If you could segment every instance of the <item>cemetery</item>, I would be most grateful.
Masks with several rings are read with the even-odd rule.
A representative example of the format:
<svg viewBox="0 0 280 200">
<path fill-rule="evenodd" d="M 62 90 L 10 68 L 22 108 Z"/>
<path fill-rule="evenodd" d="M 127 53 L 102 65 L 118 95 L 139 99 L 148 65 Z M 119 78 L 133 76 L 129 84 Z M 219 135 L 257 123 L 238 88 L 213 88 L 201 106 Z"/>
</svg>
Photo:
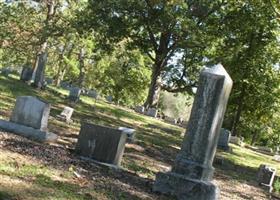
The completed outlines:
<svg viewBox="0 0 280 200">
<path fill-rule="evenodd" d="M 1 27 L 0 32 L 0 200 L 280 200 L 280 7 L 279 0 L 234 1 L 226 0 L 207 1 L 133 0 L 85 0 L 81 1 L 67 0 L 31 0 L 21 1 L 8 0 L 0 2 Z"/>
</svg>

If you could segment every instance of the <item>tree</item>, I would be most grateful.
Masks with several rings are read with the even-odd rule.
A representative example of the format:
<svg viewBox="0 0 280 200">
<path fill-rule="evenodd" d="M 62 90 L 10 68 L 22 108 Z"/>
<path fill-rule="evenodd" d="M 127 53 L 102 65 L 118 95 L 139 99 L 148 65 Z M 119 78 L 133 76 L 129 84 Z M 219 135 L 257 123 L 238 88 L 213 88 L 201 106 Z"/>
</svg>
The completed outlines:
<svg viewBox="0 0 280 200">
<path fill-rule="evenodd" d="M 161 0 L 156 1 L 148 0 L 143 1 L 127 0 L 93 0 L 89 2 L 87 13 L 84 20 L 84 26 L 88 28 L 99 29 L 99 31 L 105 34 L 105 38 L 108 38 L 113 41 L 117 41 L 123 38 L 130 38 L 130 45 L 138 48 L 153 60 L 151 80 L 148 96 L 145 103 L 145 107 L 156 107 L 158 103 L 160 91 L 163 87 L 169 91 L 192 91 L 193 83 L 182 78 L 171 88 L 162 81 L 162 74 L 171 69 L 167 67 L 173 57 L 186 49 L 190 52 L 199 49 L 201 53 L 212 40 L 211 34 L 208 30 L 208 26 L 215 24 L 216 13 L 223 5 L 225 1 L 193 1 L 175 0 L 171 1 Z M 195 57 L 197 55 L 190 53 L 186 55 Z M 184 77 L 186 73 L 182 72 Z M 190 59 L 195 61 L 195 58 Z"/>
</svg>

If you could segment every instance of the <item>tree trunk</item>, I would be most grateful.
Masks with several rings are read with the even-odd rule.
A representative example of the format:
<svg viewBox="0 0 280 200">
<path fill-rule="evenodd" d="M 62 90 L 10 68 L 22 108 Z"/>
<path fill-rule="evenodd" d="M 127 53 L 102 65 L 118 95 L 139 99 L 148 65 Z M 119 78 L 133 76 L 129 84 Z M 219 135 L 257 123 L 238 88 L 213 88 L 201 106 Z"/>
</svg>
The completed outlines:
<svg viewBox="0 0 280 200">
<path fill-rule="evenodd" d="M 49 35 L 43 34 L 42 38 L 41 39 L 41 45 L 39 50 L 37 53 L 37 55 L 35 65 L 33 69 L 33 76 L 32 76 L 34 81 L 33 86 L 39 89 L 43 86 L 44 77 L 45 69 L 47 61 L 46 58 L 47 58 L 46 53 L 47 48 L 48 40 Z M 44 34 L 45 33 L 49 31 L 47 30 L 50 24 L 55 13 L 55 1 L 53 0 L 48 2 L 47 3 L 47 10 L 48 8 L 47 16 L 45 21 L 45 25 L 43 29 Z"/>
<path fill-rule="evenodd" d="M 253 134 L 253 136 L 251 142 L 252 147 L 256 142 L 258 138 L 259 132 L 257 131 L 256 130 Z"/>
<path fill-rule="evenodd" d="M 162 80 L 161 79 L 161 66 L 156 63 L 155 62 L 153 69 L 153 71 L 151 77 L 151 82 L 150 84 L 148 96 L 144 105 L 147 108 L 155 108 L 158 106 L 159 96 L 160 98 L 161 84 Z"/>
<path fill-rule="evenodd" d="M 79 87 L 83 87 L 84 86 L 85 78 L 85 69 L 84 58 L 85 54 L 84 56 L 85 53 L 83 48 L 81 48 L 79 54 L 79 70 L 80 70 L 79 74 L 79 78 L 78 83 Z"/>
<path fill-rule="evenodd" d="M 242 89 L 242 90 L 238 100 L 238 103 L 236 111 L 232 125 L 232 127 L 231 132 L 233 136 L 239 136 L 241 135 L 237 132 L 237 128 L 239 124 L 242 111 L 243 107 L 243 101 L 245 94 L 245 88 L 244 83 Z"/>
</svg>

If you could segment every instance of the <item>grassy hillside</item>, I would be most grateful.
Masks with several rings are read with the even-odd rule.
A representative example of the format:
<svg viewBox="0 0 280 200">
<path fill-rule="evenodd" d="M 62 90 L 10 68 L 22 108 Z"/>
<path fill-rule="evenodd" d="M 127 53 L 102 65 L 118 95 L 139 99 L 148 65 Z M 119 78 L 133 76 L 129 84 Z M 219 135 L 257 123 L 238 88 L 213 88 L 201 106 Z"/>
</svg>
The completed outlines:
<svg viewBox="0 0 280 200">
<path fill-rule="evenodd" d="M 129 109 L 120 107 L 101 101 L 95 101 L 88 97 L 82 97 L 80 102 L 75 105 L 70 105 L 66 98 L 68 92 L 59 88 L 50 87 L 43 91 L 38 91 L 19 81 L 16 76 L 7 78 L 0 76 L 0 118 L 9 119 L 17 96 L 26 95 L 37 96 L 52 104 L 51 117 L 49 121 L 49 130 L 59 135 L 58 143 L 50 145 L 36 143 L 18 136 L 0 131 L 0 199 L 104 199 L 170 199 L 172 198 L 155 194 L 151 190 L 155 175 L 159 171 L 167 171 L 173 163 L 175 157 L 179 150 L 182 139 L 183 128 L 171 125 L 149 117 L 138 114 Z M 263 163 L 268 163 L 277 168 L 280 173 L 280 164 L 273 161 L 271 157 L 232 145 L 233 153 L 217 152 L 217 156 L 224 160 L 222 165 L 216 165 L 214 182 L 220 186 L 221 192 L 221 199 L 268 199 L 267 194 L 256 185 L 256 174 L 258 166 Z M 136 142 L 132 144 L 127 144 L 122 164 L 124 170 L 116 170 L 102 167 L 88 161 L 82 160 L 73 152 L 82 120 L 98 124 L 114 127 L 124 126 L 136 128 Z M 59 121 L 56 117 L 62 110 L 65 105 L 74 107 L 73 123 L 69 124 Z"/>
</svg>

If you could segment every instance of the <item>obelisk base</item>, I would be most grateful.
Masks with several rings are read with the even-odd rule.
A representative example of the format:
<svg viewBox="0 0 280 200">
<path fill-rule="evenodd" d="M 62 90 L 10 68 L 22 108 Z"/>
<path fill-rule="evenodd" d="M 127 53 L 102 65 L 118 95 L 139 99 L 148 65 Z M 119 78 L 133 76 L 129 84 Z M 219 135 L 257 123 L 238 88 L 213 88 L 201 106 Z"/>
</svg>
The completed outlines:
<svg viewBox="0 0 280 200">
<path fill-rule="evenodd" d="M 156 177 L 156 181 L 153 187 L 153 191 L 155 192 L 159 192 L 163 194 L 168 194 L 174 196 L 176 196 L 178 200 L 217 200 L 219 196 L 219 188 L 212 183 L 212 182 L 190 179 L 182 175 L 171 172 L 167 172 L 169 173 L 158 173 Z"/>
</svg>

